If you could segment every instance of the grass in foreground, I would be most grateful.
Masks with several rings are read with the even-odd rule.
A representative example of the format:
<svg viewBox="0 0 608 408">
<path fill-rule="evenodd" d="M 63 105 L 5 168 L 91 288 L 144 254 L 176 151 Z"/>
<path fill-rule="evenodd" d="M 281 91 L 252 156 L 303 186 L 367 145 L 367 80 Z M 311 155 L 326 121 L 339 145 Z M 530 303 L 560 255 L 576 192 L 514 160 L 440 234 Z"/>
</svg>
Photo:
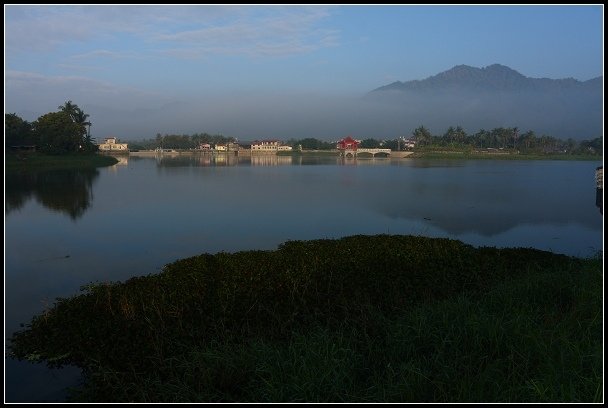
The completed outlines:
<svg viewBox="0 0 608 408">
<path fill-rule="evenodd" d="M 85 386 L 72 394 L 75 401 L 112 402 L 591 402 L 602 402 L 602 259 L 583 260 L 531 249 L 474 248 L 455 240 L 404 236 L 351 236 L 338 240 L 288 241 L 274 251 L 205 254 L 168 264 L 160 274 L 130 279 L 124 283 L 94 284 L 83 288 L 83 295 L 61 300 L 12 338 L 11 352 L 16 358 L 47 361 L 50 365 L 77 364 L 85 369 Z"/>
</svg>

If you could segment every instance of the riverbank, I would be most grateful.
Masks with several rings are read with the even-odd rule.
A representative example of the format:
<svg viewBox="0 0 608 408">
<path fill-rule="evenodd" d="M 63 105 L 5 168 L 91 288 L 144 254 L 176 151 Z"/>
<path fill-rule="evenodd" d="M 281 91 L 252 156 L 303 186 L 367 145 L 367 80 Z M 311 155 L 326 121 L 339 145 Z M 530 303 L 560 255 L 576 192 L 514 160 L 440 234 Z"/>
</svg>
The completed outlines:
<svg viewBox="0 0 608 408">
<path fill-rule="evenodd" d="M 73 393 L 73 401 L 106 402 L 602 402 L 602 258 L 580 259 L 532 249 L 475 248 L 456 240 L 410 236 L 351 236 L 337 240 L 287 241 L 274 251 L 246 251 L 234 253 L 203 254 L 166 265 L 162 272 L 114 283 L 97 283 L 85 286 L 81 295 L 60 300 L 13 337 L 9 348 L 16 357 L 56 365 L 71 363 L 85 368 L 86 385 Z"/>
<path fill-rule="evenodd" d="M 5 152 L 5 171 L 38 171 L 58 169 L 94 168 L 110 166 L 119 163 L 117 159 L 111 156 L 92 153 L 64 154 L 65 155 L 47 155 L 33 152 L 23 153 Z"/>
<path fill-rule="evenodd" d="M 392 151 L 387 157 L 394 159 L 408 158 L 411 159 L 444 159 L 467 160 L 555 160 L 584 161 L 594 161 L 601 160 L 602 156 L 596 155 L 541 154 L 529 154 L 517 153 L 510 151 L 503 151 L 496 149 L 492 151 L 439 150 Z M 257 156 L 274 155 L 279 156 L 298 157 L 302 156 L 311 157 L 340 157 L 340 151 L 336 149 L 332 150 L 298 150 L 271 152 L 259 152 L 253 153 L 249 150 L 239 151 L 238 155 L 243 155 L 248 157 L 252 155 Z M 206 152 L 198 150 L 178 150 L 168 151 L 161 153 L 152 150 L 148 151 L 140 151 L 130 152 L 130 156 L 138 156 L 145 157 L 163 155 L 200 154 L 220 155 L 235 154 L 235 152 Z M 370 158 L 371 154 L 363 152 L 361 158 Z"/>
<path fill-rule="evenodd" d="M 493 152 L 473 151 L 433 150 L 425 151 L 417 150 L 409 157 L 414 159 L 418 158 L 433 159 L 453 159 L 460 160 L 464 159 L 471 160 L 554 160 L 577 161 L 594 161 L 601 160 L 603 156 L 595 155 L 579 155 L 557 154 L 526 154 L 510 152 L 501 152 L 499 149 Z"/>
</svg>

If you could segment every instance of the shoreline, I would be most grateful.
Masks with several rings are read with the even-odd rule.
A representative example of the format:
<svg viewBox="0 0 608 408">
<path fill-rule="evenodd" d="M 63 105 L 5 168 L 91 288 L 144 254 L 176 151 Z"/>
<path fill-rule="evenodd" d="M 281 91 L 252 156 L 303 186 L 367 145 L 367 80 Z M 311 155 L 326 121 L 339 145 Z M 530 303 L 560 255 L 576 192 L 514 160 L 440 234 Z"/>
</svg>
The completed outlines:
<svg viewBox="0 0 608 408">
<path fill-rule="evenodd" d="M 36 152 L 32 153 L 18 154 L 11 152 L 5 152 L 5 171 L 39 171 L 61 169 L 96 168 L 112 166 L 119 162 L 115 157 L 96 153 L 78 154 L 52 155 L 41 154 Z"/>
<path fill-rule="evenodd" d="M 597 155 L 536 154 L 517 154 L 506 152 L 484 152 L 450 151 L 442 150 L 444 151 L 393 151 L 389 156 L 375 157 L 366 154 L 361 156 L 362 159 L 378 158 L 387 159 L 438 159 L 461 160 L 548 160 L 573 161 L 601 161 L 603 156 Z M 339 151 L 335 150 L 314 150 L 275 152 L 264 152 L 238 151 L 224 152 L 188 150 L 175 150 L 162 152 L 151 150 L 130 151 L 128 155 L 136 157 L 195 155 L 252 157 L 261 156 L 295 157 L 299 156 L 316 157 L 340 157 Z"/>
</svg>

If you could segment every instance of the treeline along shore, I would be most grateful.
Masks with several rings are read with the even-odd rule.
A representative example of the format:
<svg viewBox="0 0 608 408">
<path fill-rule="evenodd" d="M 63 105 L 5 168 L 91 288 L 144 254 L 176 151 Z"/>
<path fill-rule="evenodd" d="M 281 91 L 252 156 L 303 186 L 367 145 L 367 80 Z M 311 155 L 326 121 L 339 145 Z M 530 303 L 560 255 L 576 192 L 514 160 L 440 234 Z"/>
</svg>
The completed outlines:
<svg viewBox="0 0 608 408">
<path fill-rule="evenodd" d="M 411 135 L 392 139 L 360 138 L 359 148 L 374 149 L 379 148 L 390 149 L 394 152 L 408 151 L 416 154 L 407 157 L 431 157 L 435 155 L 452 158 L 505 158 L 514 157 L 537 159 L 596 159 L 603 154 L 603 139 L 599 137 L 592 139 L 569 138 L 564 140 L 544 134 L 538 135 L 532 130 L 522 131 L 516 127 L 510 128 L 500 127 L 489 130 L 481 129 L 474 133 L 468 133 L 460 126 L 450 126 L 443 134 L 433 135 L 424 125 L 412 130 Z M 197 150 L 203 144 L 212 145 L 234 143 L 246 150 L 251 142 L 239 141 L 234 137 L 204 133 L 184 134 L 159 134 L 153 139 L 129 141 L 130 150 L 144 150 L 173 149 L 179 151 Z M 278 151 L 278 155 L 311 154 L 338 154 L 335 141 L 322 140 L 312 137 L 300 139 L 290 138 L 279 143 L 291 147 L 291 151 Z"/>
<path fill-rule="evenodd" d="M 195 255 L 166 265 L 160 273 L 134 277 L 123 282 L 96 282 L 82 287 L 82 293 L 69 298 L 58 298 L 52 307 L 35 317 L 10 339 L 9 354 L 18 359 L 46 362 L 53 367 L 71 363 L 83 368 L 84 384 L 71 392 L 70 401 L 99 402 L 603 402 L 602 255 L 585 260 L 533 249 L 482 247 L 478 248 L 450 239 L 395 235 L 357 236 L 335 239 L 284 242 L 275 250 Z"/>
</svg>

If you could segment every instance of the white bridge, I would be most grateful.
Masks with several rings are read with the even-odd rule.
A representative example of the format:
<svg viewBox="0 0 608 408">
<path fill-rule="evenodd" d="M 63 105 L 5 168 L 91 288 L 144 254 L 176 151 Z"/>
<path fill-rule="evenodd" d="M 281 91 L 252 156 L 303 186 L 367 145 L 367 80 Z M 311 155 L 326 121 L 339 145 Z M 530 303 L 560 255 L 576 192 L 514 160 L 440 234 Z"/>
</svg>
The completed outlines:
<svg viewBox="0 0 608 408">
<path fill-rule="evenodd" d="M 392 149 L 370 148 L 358 148 L 356 149 L 345 149 L 340 151 L 341 157 L 355 157 L 362 153 L 371 154 L 373 158 L 378 154 L 389 156 L 392 152 Z"/>
</svg>

